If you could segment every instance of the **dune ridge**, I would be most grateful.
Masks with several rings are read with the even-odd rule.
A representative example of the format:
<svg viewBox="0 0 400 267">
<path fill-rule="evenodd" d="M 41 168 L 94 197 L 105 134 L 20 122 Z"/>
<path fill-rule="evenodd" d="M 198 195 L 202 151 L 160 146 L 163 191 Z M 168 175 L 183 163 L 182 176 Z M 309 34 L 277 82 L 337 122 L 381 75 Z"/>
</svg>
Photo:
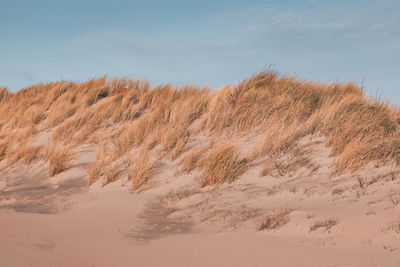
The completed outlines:
<svg viewBox="0 0 400 267">
<path fill-rule="evenodd" d="M 319 134 L 327 137 L 326 145 L 331 147 L 336 169 L 354 171 L 372 161 L 378 164 L 398 164 L 400 147 L 400 114 L 398 108 L 387 103 L 366 97 L 361 88 L 353 84 L 321 84 L 298 80 L 293 77 L 282 77 L 273 72 L 262 72 L 234 86 L 227 86 L 217 91 L 191 86 L 176 87 L 169 85 L 149 88 L 149 83 L 145 81 L 100 78 L 83 83 L 60 82 L 38 85 L 25 89 L 13 94 L 4 89 L 0 92 L 0 137 L 0 160 L 6 160 L 10 166 L 16 162 L 27 164 L 40 160 L 47 160 L 53 166 L 61 149 L 66 151 L 61 155 L 63 162 L 68 160 L 66 153 L 79 145 L 86 144 L 96 145 L 100 151 L 95 162 L 105 162 L 97 172 L 91 171 L 90 184 L 101 176 L 114 176 L 122 170 L 132 169 L 136 160 L 130 160 L 141 150 L 143 154 L 159 148 L 157 157 L 175 160 L 186 151 L 199 149 L 189 143 L 201 134 L 206 134 L 210 148 L 216 147 L 218 136 L 230 136 L 233 147 L 235 137 L 254 131 L 263 132 L 264 136 L 256 151 L 246 160 L 250 161 L 268 155 L 272 156 L 294 151 L 299 140 L 308 135 Z M 47 144 L 35 144 L 35 137 L 42 132 L 50 132 Z M 207 153 L 199 153 L 198 158 L 205 158 Z M 105 182 L 112 181 L 117 177 L 108 177 Z"/>
<path fill-rule="evenodd" d="M 5 246 L 0 252 L 0 262 L 8 266 L 111 266 L 133 266 L 189 266 L 399 266 L 400 200 L 399 158 L 400 146 L 400 113 L 398 107 L 386 102 L 366 96 L 361 87 L 351 83 L 320 84 L 268 71 L 259 73 L 235 85 L 228 85 L 218 90 L 187 85 L 181 87 L 166 85 L 151 88 L 148 81 L 99 78 L 84 83 L 60 82 L 36 85 L 13 94 L 4 89 L 0 91 L 0 228 Z M 204 257 L 202 251 L 209 253 L 213 257 Z M 153 252 L 158 257 L 148 257 Z"/>
</svg>

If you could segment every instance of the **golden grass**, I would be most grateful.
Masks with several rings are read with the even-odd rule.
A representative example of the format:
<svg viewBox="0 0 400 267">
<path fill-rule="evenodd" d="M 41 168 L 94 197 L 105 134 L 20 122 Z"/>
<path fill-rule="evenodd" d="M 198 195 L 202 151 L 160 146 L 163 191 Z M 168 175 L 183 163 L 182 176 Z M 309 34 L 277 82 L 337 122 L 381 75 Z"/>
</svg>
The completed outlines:
<svg viewBox="0 0 400 267">
<path fill-rule="evenodd" d="M 105 174 L 107 167 L 110 163 L 110 152 L 104 147 L 100 148 L 102 149 L 97 150 L 96 154 L 96 158 L 95 162 L 89 164 L 87 169 L 88 175 L 88 185 L 90 185 L 97 181 L 101 176 Z M 111 173 L 107 176 L 112 176 Z"/>
<path fill-rule="evenodd" d="M 205 149 L 196 149 L 196 150 L 189 153 L 181 160 L 182 172 L 185 173 L 189 173 L 194 169 L 197 167 L 202 155 L 205 153 Z"/>
<path fill-rule="evenodd" d="M 109 166 L 105 173 L 105 181 L 103 182 L 103 186 L 109 183 L 117 181 L 119 177 L 121 174 L 120 166 L 119 164 L 116 164 Z"/>
<path fill-rule="evenodd" d="M 262 142 L 257 152 L 257 156 L 262 156 L 268 154 L 272 156 L 282 154 L 288 153 L 290 149 L 292 150 L 296 148 L 296 144 L 298 140 L 299 140 L 307 134 L 309 134 L 304 130 L 304 126 L 301 126 L 294 124 L 288 126 L 284 126 L 278 121 L 270 124 L 264 132 L 264 137 Z"/>
<path fill-rule="evenodd" d="M 41 159 L 43 155 L 42 154 L 42 147 L 40 146 L 36 146 L 30 145 L 26 147 L 22 154 L 24 155 L 23 158 L 23 163 L 27 164 L 27 165 L 37 161 Z"/>
<path fill-rule="evenodd" d="M 154 171 L 155 163 L 153 159 L 149 156 L 147 151 L 145 149 L 141 149 L 140 153 L 137 159 L 137 160 L 131 162 L 131 165 L 128 170 L 129 171 L 128 175 L 128 179 L 132 181 L 133 190 L 136 191 L 142 188 L 148 181 L 151 177 Z"/>
<path fill-rule="evenodd" d="M 228 143 L 218 146 L 212 150 L 210 155 L 204 159 L 204 166 L 203 175 L 201 179 L 201 186 L 203 187 L 208 185 L 212 185 L 232 182 L 245 172 L 248 166 L 248 162 L 247 159 L 239 159 L 239 155 L 237 150 L 234 145 Z"/>
<path fill-rule="evenodd" d="M 70 168 L 70 161 L 72 157 L 70 150 L 68 148 L 59 146 L 59 145 L 54 143 L 50 143 L 49 147 L 47 149 L 47 155 L 46 155 L 50 165 L 49 169 L 49 173 L 50 177 L 54 176 Z"/>
<path fill-rule="evenodd" d="M 43 152 L 32 143 L 38 132 L 51 129 L 54 146 L 67 146 L 71 149 L 82 144 L 104 145 L 110 147 L 107 158 L 110 162 L 109 168 L 102 167 L 104 162 L 100 159 L 89 166 L 89 185 L 105 174 L 106 182 L 115 180 L 120 175 L 114 162 L 143 145 L 148 151 L 160 146 L 164 157 L 173 160 L 177 159 L 184 153 L 189 153 L 181 161 L 183 172 L 189 172 L 198 165 L 198 156 L 187 151 L 193 135 L 201 133 L 216 139 L 222 135 L 234 138 L 236 134 L 243 134 L 256 130 L 264 132 L 264 137 L 252 159 L 268 156 L 275 160 L 296 150 L 301 139 L 310 134 L 324 135 L 335 159 L 335 166 L 338 171 L 355 171 L 372 161 L 382 164 L 400 164 L 400 110 L 382 101 L 367 98 L 360 87 L 353 84 L 323 84 L 300 80 L 293 77 L 283 77 L 273 72 L 262 72 L 234 86 L 228 86 L 217 91 L 191 86 L 176 87 L 169 85 L 150 88 L 147 81 L 99 78 L 84 83 L 58 82 L 35 85 L 13 94 L 0 87 L 0 160 L 6 160 L 11 164 L 18 162 L 29 164 L 41 158 Z M 234 181 L 246 168 L 246 161 L 238 159 L 238 152 L 233 146 L 213 146 L 209 156 L 204 160 L 202 186 Z M 135 188 L 139 188 L 149 177 L 152 164 L 143 164 L 143 178 L 135 178 Z M 304 160 L 291 165 L 272 166 L 274 170 L 289 173 L 305 164 Z M 61 166 L 54 169 L 65 169 L 61 165 L 62 160 L 55 160 L 50 166 Z M 68 151 L 53 156 L 67 159 Z M 128 169 L 142 169 L 132 163 Z M 269 173 L 267 166 L 261 175 Z M 122 163 L 119 170 L 126 168 Z M 136 176 L 131 172 L 131 178 Z"/>
<path fill-rule="evenodd" d="M 8 98 L 10 94 L 6 88 L 1 88 L 0 86 L 0 102 L 3 101 L 4 101 Z"/>
<path fill-rule="evenodd" d="M 6 158 L 8 148 L 8 144 L 6 143 L 0 143 L 0 161 L 1 161 Z"/>
<path fill-rule="evenodd" d="M 19 161 L 20 161 L 24 164 L 28 165 L 35 162 L 39 160 L 43 157 L 42 152 L 42 147 L 38 146 L 35 146 L 31 144 L 27 141 L 22 141 L 24 142 L 19 143 L 16 147 L 12 152 L 8 152 L 6 146 L 4 149 L 6 151 L 2 152 L 6 155 L 8 153 L 12 155 L 8 157 L 9 165 Z"/>
<path fill-rule="evenodd" d="M 185 151 L 187 140 L 189 133 L 187 129 L 187 125 L 179 125 L 182 127 L 178 128 L 168 128 L 161 132 L 161 143 L 166 151 L 168 152 L 172 160 L 174 160 L 178 157 Z"/>
</svg>

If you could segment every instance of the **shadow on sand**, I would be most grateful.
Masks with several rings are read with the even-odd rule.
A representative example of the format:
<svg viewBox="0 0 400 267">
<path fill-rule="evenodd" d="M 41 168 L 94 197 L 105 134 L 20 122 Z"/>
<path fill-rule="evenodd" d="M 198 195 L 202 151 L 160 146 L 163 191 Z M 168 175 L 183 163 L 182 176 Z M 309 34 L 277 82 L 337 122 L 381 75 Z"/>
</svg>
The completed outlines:
<svg viewBox="0 0 400 267">
<path fill-rule="evenodd" d="M 161 201 L 154 201 L 149 203 L 148 203 L 142 213 L 138 215 L 138 218 L 143 221 L 143 225 L 136 228 L 132 230 L 132 232 L 127 234 L 127 236 L 133 238 L 137 241 L 143 242 L 147 242 L 165 237 L 171 235 L 184 234 L 192 232 L 193 222 L 187 221 L 176 220 L 169 217 L 175 210 L 164 206 Z"/>
</svg>

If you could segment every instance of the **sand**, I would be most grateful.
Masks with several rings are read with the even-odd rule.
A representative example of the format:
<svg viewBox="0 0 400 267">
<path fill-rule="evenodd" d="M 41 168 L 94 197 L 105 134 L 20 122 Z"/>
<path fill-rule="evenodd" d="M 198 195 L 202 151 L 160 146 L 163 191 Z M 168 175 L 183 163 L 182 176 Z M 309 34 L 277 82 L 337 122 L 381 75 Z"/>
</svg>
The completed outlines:
<svg viewBox="0 0 400 267">
<path fill-rule="evenodd" d="M 88 188 L 86 173 L 87 164 L 94 160 L 95 148 L 90 146 L 80 147 L 72 168 L 56 177 L 48 177 L 48 165 L 42 161 L 30 166 L 16 165 L 6 168 L 3 164 L 0 177 L 0 266 L 361 266 L 400 266 L 400 183 L 394 168 L 370 166 L 356 173 L 335 174 L 332 169 L 333 159 L 329 157 L 330 151 L 316 138 L 313 146 L 312 159 L 320 167 L 315 170 L 302 169 L 293 174 L 280 177 L 270 176 L 258 177 L 262 166 L 261 161 L 252 163 L 251 168 L 234 183 L 200 189 L 198 181 L 200 173 L 196 171 L 190 174 L 180 174 L 178 161 L 173 162 L 163 161 L 146 189 L 137 193 L 132 192 L 129 182 L 122 180 L 103 187 L 100 181 Z M 257 230 L 266 216 L 285 208 L 290 209 L 287 223 L 276 229 Z M 312 228 L 318 223 L 330 219 L 336 223 L 330 227 Z M 243 139 L 243 147 L 256 142 Z"/>
</svg>

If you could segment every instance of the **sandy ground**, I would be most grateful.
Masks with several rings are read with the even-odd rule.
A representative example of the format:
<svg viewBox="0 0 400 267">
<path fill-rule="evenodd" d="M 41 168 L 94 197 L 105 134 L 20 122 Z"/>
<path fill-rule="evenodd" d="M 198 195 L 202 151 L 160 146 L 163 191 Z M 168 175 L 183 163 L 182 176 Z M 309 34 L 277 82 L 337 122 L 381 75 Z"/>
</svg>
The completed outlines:
<svg viewBox="0 0 400 267">
<path fill-rule="evenodd" d="M 300 170 L 296 174 L 279 177 L 268 176 L 260 178 L 261 162 L 255 162 L 249 170 L 234 183 L 200 189 L 197 181 L 200 174 L 195 171 L 189 175 L 180 174 L 178 163 L 163 161 L 147 189 L 139 193 L 131 193 L 129 183 L 121 181 L 102 187 L 100 182 L 88 188 L 86 182 L 86 166 L 94 157 L 94 148 L 87 146 L 79 149 L 73 168 L 55 177 L 48 178 L 48 166 L 42 162 L 28 167 L 20 165 L 2 169 L 0 173 L 0 266 L 361 266 L 400 266 L 400 185 L 397 173 L 388 167 L 370 167 L 359 173 L 335 175 L 331 171 L 332 162 L 328 149 L 316 141 L 313 152 L 313 161 L 321 166 L 315 170 Z M 258 230 L 260 224 L 266 216 L 284 208 L 289 209 L 287 222 L 277 229 Z M 330 219 L 336 223 L 330 227 L 323 225 L 314 229 L 315 224 Z"/>
</svg>

